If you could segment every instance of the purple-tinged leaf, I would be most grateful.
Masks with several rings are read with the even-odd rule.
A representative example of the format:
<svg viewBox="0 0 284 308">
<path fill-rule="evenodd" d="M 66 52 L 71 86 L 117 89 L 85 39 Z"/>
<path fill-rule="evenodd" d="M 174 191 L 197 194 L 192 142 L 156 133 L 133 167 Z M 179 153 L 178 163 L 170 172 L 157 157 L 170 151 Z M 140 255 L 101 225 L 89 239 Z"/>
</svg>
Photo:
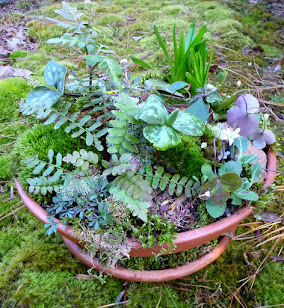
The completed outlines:
<svg viewBox="0 0 284 308">
<path fill-rule="evenodd" d="M 257 129 L 259 130 L 254 134 L 250 136 L 250 139 L 253 140 L 253 145 L 258 149 L 263 149 L 266 145 L 270 145 L 276 142 L 276 140 L 275 136 L 273 132 L 269 130 L 266 130 L 262 131 L 261 129 Z"/>
<path fill-rule="evenodd" d="M 235 103 L 240 109 L 246 113 L 257 113 L 259 109 L 259 103 L 257 99 L 253 96 L 250 94 L 245 94 L 238 97 Z"/>
</svg>

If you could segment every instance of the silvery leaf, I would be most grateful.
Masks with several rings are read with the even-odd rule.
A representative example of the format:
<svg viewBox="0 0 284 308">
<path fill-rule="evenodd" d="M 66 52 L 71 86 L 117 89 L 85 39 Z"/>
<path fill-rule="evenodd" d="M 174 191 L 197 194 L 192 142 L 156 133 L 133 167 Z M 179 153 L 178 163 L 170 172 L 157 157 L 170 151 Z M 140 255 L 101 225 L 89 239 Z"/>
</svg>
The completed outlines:
<svg viewBox="0 0 284 308">
<path fill-rule="evenodd" d="M 144 128 L 143 133 L 144 137 L 151 143 L 152 143 L 154 148 L 158 150 L 165 151 L 170 148 L 174 147 L 180 143 L 181 139 L 178 133 L 172 128 L 165 125 L 162 126 L 158 125 L 149 125 Z"/>
<path fill-rule="evenodd" d="M 154 125 L 158 124 L 161 125 L 165 124 L 169 116 L 169 114 L 164 105 L 162 100 L 159 96 L 155 95 L 150 95 L 142 108 L 137 115 L 136 118 L 142 120 L 147 123 L 150 124 Z"/>
</svg>

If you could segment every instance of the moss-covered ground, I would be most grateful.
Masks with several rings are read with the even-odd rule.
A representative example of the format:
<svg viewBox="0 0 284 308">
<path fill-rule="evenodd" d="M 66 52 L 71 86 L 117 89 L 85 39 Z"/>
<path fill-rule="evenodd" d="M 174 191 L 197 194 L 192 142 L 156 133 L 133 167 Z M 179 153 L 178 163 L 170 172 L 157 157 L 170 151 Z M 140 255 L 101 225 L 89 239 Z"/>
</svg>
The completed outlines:
<svg viewBox="0 0 284 308">
<path fill-rule="evenodd" d="M 275 241 L 256 248 L 241 241 L 234 241 L 220 258 L 205 269 L 182 280 L 158 285 L 133 283 L 125 285 L 124 281 L 105 276 L 104 279 L 84 280 L 77 274 L 86 274 L 87 268 L 79 261 L 72 256 L 63 243 L 59 235 L 46 236 L 44 226 L 24 208 L 16 193 L 11 190 L 17 166 L 11 164 L 11 152 L 16 138 L 34 125 L 21 117 L 18 112 L 19 99 L 26 97 L 31 88 L 31 82 L 22 79 L 11 78 L 0 81 L 0 193 L 0 307 L 6 308 L 47 307 L 97 307 L 114 303 L 121 292 L 128 289 L 124 298 L 129 301 L 126 307 L 231 307 L 253 307 L 284 304 L 284 292 L 283 263 L 266 259 L 264 268 L 258 273 L 252 289 L 248 283 L 235 293 L 242 284 L 241 280 L 254 274 Z M 92 17 L 92 24 L 101 34 L 102 42 L 114 49 L 120 58 L 141 57 L 149 53 L 158 45 L 151 27 L 154 21 L 169 43 L 170 42 L 172 25 L 176 23 L 178 30 L 187 29 L 191 21 L 195 21 L 199 28 L 206 20 L 208 24 L 207 37 L 214 48 L 214 65 L 221 65 L 230 72 L 223 91 L 231 93 L 237 90 L 236 82 L 240 80 L 243 87 L 259 95 L 263 100 L 281 103 L 284 91 L 280 87 L 273 88 L 281 83 L 281 71 L 273 72 L 275 58 L 279 58 L 283 49 L 283 20 L 274 16 L 263 4 L 251 5 L 245 0 L 226 1 L 170 0 L 153 1 L 143 0 L 105 0 L 86 4 L 80 2 L 74 3 L 88 18 Z M 49 5 L 43 5 L 37 9 L 32 9 L 23 15 L 19 13 L 10 15 L 11 20 L 25 19 L 29 34 L 38 41 L 38 49 L 34 54 L 17 52 L 10 57 L 14 67 L 31 69 L 34 73 L 31 79 L 43 82 L 42 73 L 47 62 L 52 59 L 61 62 L 73 70 L 83 65 L 83 59 L 80 53 L 62 46 L 49 45 L 45 43 L 47 39 L 61 35 L 62 30 L 43 18 L 44 16 L 55 17 L 54 9 L 60 8 L 62 4 L 45 1 Z M 264 211 L 281 215 L 283 211 L 283 194 L 276 192 L 275 198 Z M 283 154 L 283 124 L 273 119 L 272 125 L 277 132 L 279 142 L 276 149 Z M 165 62 L 162 51 L 158 50 L 146 60 L 153 65 L 161 67 Z M 264 51 L 259 54 L 254 53 L 246 54 L 242 53 L 243 48 L 249 46 L 254 47 L 260 45 Z M 283 118 L 283 110 L 281 106 L 265 105 L 273 110 L 274 114 Z M 281 239 L 274 248 L 272 254 L 283 256 Z M 142 71 L 141 66 L 132 67 L 133 75 L 137 77 Z M 276 186 L 283 185 L 283 175 L 277 175 Z M 283 170 L 283 159 L 278 157 L 278 170 Z M 252 228 L 243 227 L 238 230 L 239 234 Z M 210 77 L 212 82 L 216 81 L 216 74 L 212 73 Z M 252 216 L 247 222 L 255 221 Z M 14 148 L 14 153 L 22 149 Z"/>
</svg>

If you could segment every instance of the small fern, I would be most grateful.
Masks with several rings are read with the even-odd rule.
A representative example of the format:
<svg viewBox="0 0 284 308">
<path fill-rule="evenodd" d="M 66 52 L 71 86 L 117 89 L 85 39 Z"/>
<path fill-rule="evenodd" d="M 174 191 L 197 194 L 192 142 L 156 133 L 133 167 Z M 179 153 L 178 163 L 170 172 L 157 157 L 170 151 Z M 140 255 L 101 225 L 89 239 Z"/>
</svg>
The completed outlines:
<svg viewBox="0 0 284 308">
<path fill-rule="evenodd" d="M 85 149 L 81 149 L 78 153 L 78 151 L 74 151 L 73 154 L 67 154 L 63 159 L 63 161 L 67 163 L 71 163 L 74 166 L 81 169 L 82 171 L 86 171 L 90 169 L 89 168 L 90 164 L 95 165 L 97 165 L 98 161 L 98 156 L 97 154 L 90 151 L 88 153 Z"/>
<path fill-rule="evenodd" d="M 164 173 L 164 168 L 160 166 L 156 169 L 155 174 L 151 165 L 148 165 L 141 173 L 145 175 L 145 179 L 153 189 L 159 188 L 162 192 L 167 188 L 170 195 L 172 195 L 175 193 L 176 196 L 180 196 L 184 192 L 186 196 L 192 199 L 198 195 L 201 189 L 201 185 L 198 178 L 194 177 L 191 179 L 185 176 L 182 177 L 178 174 L 172 175 L 168 173 Z"/>
<path fill-rule="evenodd" d="M 103 173 L 104 176 L 107 176 L 111 174 L 115 176 L 116 175 L 120 175 L 126 172 L 130 171 L 135 171 L 139 170 L 140 164 L 138 159 L 129 153 L 123 153 L 119 159 L 118 158 L 116 154 L 113 154 L 111 158 L 111 162 L 104 161 L 102 162 L 104 167 L 106 168 Z"/>
<path fill-rule="evenodd" d="M 55 158 L 55 163 L 54 160 L 54 152 L 51 148 L 48 153 L 49 162 L 43 161 L 37 158 L 37 156 L 31 158 L 27 158 L 24 162 L 27 166 L 27 168 L 33 168 L 33 174 L 37 175 L 43 172 L 41 177 L 29 178 L 28 177 L 27 181 L 30 186 L 28 192 L 36 194 L 40 191 L 43 196 L 48 192 L 57 191 L 59 187 L 57 187 L 61 180 L 63 175 L 67 171 L 62 168 L 62 154 L 58 152 Z M 69 177 L 65 177 L 65 181 L 68 181 Z M 71 177 L 72 179 L 72 174 Z"/>
<path fill-rule="evenodd" d="M 139 139 L 134 136 L 128 132 L 128 128 L 129 124 L 135 124 L 140 123 L 133 117 L 140 109 L 137 105 L 137 99 L 132 98 L 122 94 L 113 105 L 119 110 L 113 110 L 112 113 L 116 118 L 115 120 L 110 120 L 109 122 L 113 127 L 108 129 L 107 141 L 113 145 L 108 148 L 108 153 L 118 153 L 122 154 L 128 152 L 135 152 L 135 147 L 131 144 L 139 144 Z"/>
<path fill-rule="evenodd" d="M 124 203 L 125 203 L 132 213 L 133 216 L 135 216 L 139 218 L 145 222 L 147 222 L 147 217 L 148 209 L 151 205 L 149 202 L 141 201 L 137 199 L 132 196 L 129 196 L 126 191 L 114 186 L 112 186 L 110 192 L 114 195 L 114 199 L 117 201 L 121 201 L 122 199 Z"/>
<path fill-rule="evenodd" d="M 65 128 L 65 132 L 69 133 L 73 130 L 77 129 L 77 131 L 72 134 L 71 137 L 75 138 L 85 134 L 86 145 L 89 146 L 94 144 L 98 151 L 102 151 L 103 147 L 99 138 L 107 133 L 107 127 L 100 130 L 97 129 L 104 124 L 100 122 L 91 123 L 91 115 L 86 115 L 77 121 L 78 112 L 72 113 L 70 116 L 67 114 L 71 106 L 71 103 L 66 103 L 61 109 L 59 104 L 54 105 L 51 109 L 52 113 L 49 117 L 44 123 L 46 125 L 50 124 L 56 121 L 56 124 L 54 125 L 54 129 L 57 129 L 67 122 L 71 123 Z"/>
</svg>

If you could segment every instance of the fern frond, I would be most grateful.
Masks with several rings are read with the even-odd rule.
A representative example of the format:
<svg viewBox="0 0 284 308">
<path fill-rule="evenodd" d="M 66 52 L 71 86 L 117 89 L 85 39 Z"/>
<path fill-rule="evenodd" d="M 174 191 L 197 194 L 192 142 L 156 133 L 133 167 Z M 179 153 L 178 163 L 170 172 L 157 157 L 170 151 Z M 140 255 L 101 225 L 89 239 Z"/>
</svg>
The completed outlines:
<svg viewBox="0 0 284 308">
<path fill-rule="evenodd" d="M 98 151 L 102 151 L 103 147 L 99 138 L 107 133 L 107 128 L 99 129 L 104 123 L 96 121 L 98 122 L 91 123 L 91 115 L 86 115 L 80 119 L 77 120 L 77 115 L 78 117 L 79 112 L 72 113 L 71 115 L 68 115 L 68 112 L 71 106 L 71 103 L 66 103 L 61 109 L 59 105 L 54 105 L 51 109 L 52 113 L 48 119 L 43 123 L 46 125 L 50 124 L 56 121 L 55 126 L 54 124 L 54 129 L 57 129 L 67 122 L 71 123 L 65 128 L 65 132 L 68 133 L 77 129 L 70 137 L 75 138 L 85 134 L 86 145 L 90 146 L 90 145 L 94 144 Z"/>
<path fill-rule="evenodd" d="M 126 172 L 130 172 L 139 170 L 140 166 L 139 160 L 135 157 L 129 153 L 123 153 L 119 159 L 118 158 L 116 154 L 113 154 L 111 158 L 111 162 L 104 161 L 102 162 L 104 167 L 106 168 L 103 173 L 104 176 L 107 176 L 111 174 L 114 175 L 120 175 Z"/>
<path fill-rule="evenodd" d="M 124 203 L 125 203 L 132 213 L 132 215 L 137 217 L 144 221 L 145 222 L 147 222 L 147 215 L 148 209 L 151 205 L 150 203 L 138 200 L 132 196 L 129 196 L 125 190 L 121 190 L 121 189 L 117 187 L 113 187 L 112 186 L 111 191 L 113 194 L 116 201 L 121 201 L 122 199 Z"/>
<path fill-rule="evenodd" d="M 98 163 L 98 156 L 97 154 L 90 151 L 87 152 L 85 149 L 81 149 L 78 153 L 78 151 L 74 151 L 73 154 L 67 154 L 63 159 L 64 162 L 70 163 L 74 166 L 81 169 L 82 171 L 86 171 L 90 168 L 89 167 L 90 164 L 95 165 Z"/>
<path fill-rule="evenodd" d="M 184 192 L 189 198 L 193 198 L 197 196 L 201 188 L 201 184 L 197 178 L 194 178 L 195 182 L 191 179 L 188 179 L 186 176 L 182 177 L 178 174 L 172 175 L 168 173 L 164 173 L 164 168 L 160 166 L 156 169 L 155 174 L 151 165 L 147 165 L 145 169 L 139 173 L 144 175 L 146 180 L 153 189 L 159 189 L 163 192 L 168 186 L 168 191 L 171 196 L 175 193 L 176 196 L 180 196 Z"/>
<path fill-rule="evenodd" d="M 137 105 L 137 99 L 132 98 L 122 94 L 113 105 L 119 110 L 113 110 L 112 113 L 116 118 L 115 120 L 110 120 L 109 122 L 112 126 L 112 128 L 109 128 L 108 133 L 107 140 L 112 146 L 108 148 L 108 153 L 118 153 L 122 155 L 127 152 L 135 152 L 135 148 L 132 144 L 139 144 L 140 140 L 128 132 L 128 128 L 129 124 L 135 124 L 140 123 L 133 117 L 140 109 Z"/>
</svg>

